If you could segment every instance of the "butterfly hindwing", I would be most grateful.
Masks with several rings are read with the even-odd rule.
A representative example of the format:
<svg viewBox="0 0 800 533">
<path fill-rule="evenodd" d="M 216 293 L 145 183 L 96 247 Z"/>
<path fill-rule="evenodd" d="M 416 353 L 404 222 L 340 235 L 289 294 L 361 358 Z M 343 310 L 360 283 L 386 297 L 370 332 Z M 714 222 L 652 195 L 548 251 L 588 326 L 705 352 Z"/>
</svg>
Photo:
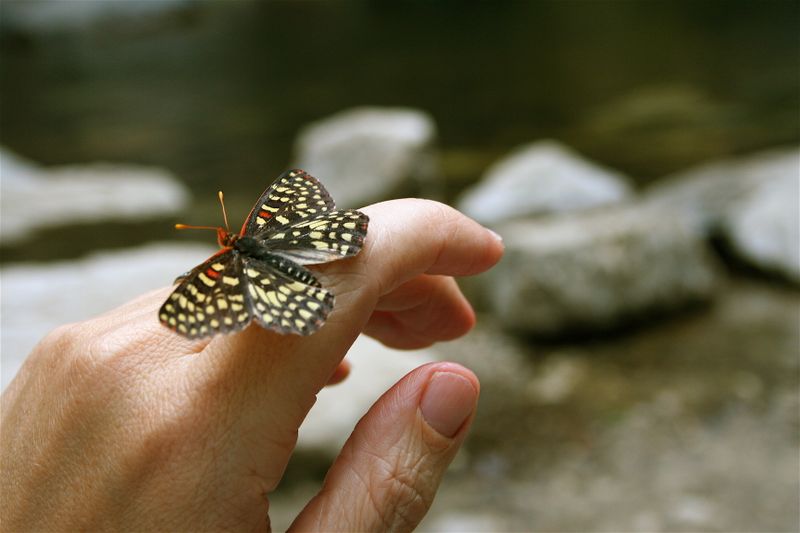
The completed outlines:
<svg viewBox="0 0 800 533">
<path fill-rule="evenodd" d="M 247 294 L 255 320 L 264 327 L 282 333 L 293 333 L 303 335 L 309 335 L 321 327 L 333 307 L 334 299 L 332 294 L 321 287 L 313 274 L 293 262 L 282 260 L 268 262 L 250 257 L 243 260 L 245 277 L 247 281 Z"/>
<path fill-rule="evenodd" d="M 197 338 L 206 337 L 219 332 L 224 333 L 239 330 L 246 326 L 252 319 L 250 308 L 245 300 L 241 260 L 232 250 L 226 249 L 216 254 L 184 276 L 159 311 L 159 319 L 163 324 L 189 338 Z"/>
<path fill-rule="evenodd" d="M 263 193 L 251 211 L 243 226 L 241 234 L 255 236 L 268 233 L 277 229 L 288 226 L 294 223 L 313 218 L 321 214 L 335 209 L 334 201 L 321 183 L 315 178 L 304 171 L 296 169 L 285 172 Z"/>
</svg>

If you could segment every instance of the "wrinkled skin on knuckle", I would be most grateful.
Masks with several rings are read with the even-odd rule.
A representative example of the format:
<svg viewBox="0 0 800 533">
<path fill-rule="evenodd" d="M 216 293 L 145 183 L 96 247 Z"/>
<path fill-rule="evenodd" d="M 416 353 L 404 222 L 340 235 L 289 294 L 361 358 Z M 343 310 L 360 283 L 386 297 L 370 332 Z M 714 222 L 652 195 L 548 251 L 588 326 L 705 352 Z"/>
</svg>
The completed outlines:
<svg viewBox="0 0 800 533">
<path fill-rule="evenodd" d="M 375 512 L 379 514 L 383 523 L 392 531 L 407 531 L 413 529 L 427 512 L 432 502 L 435 491 L 435 484 L 431 477 L 430 464 L 427 457 L 421 456 L 416 451 L 398 447 L 392 455 L 381 459 L 381 469 L 371 476 L 372 481 L 368 487 L 371 493 L 370 501 L 376 502 Z"/>
<path fill-rule="evenodd" d="M 50 332 L 36 345 L 27 360 L 37 363 L 51 363 L 65 357 L 71 357 L 76 353 L 80 353 L 83 345 L 83 335 L 80 324 L 68 324 L 57 327 Z"/>
<path fill-rule="evenodd" d="M 387 480 L 387 490 L 393 503 L 391 507 L 387 508 L 384 517 L 384 522 L 390 524 L 390 531 L 409 531 L 415 528 L 421 519 L 427 512 L 432 502 L 420 491 L 419 474 L 406 471 L 398 471 Z"/>
</svg>

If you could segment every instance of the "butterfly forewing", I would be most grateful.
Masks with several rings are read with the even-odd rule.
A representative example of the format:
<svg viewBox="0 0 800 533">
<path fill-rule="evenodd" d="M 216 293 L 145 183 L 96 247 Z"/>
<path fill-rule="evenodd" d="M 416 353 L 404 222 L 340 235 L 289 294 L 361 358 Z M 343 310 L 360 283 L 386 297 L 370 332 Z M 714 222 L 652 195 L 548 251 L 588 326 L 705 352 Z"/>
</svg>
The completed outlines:
<svg viewBox="0 0 800 533">
<path fill-rule="evenodd" d="M 367 230 L 368 217 L 357 210 L 330 211 L 311 219 L 299 221 L 290 226 L 271 233 L 264 240 L 270 250 L 289 258 L 300 264 L 318 264 L 355 255 L 361 250 Z"/>
<path fill-rule="evenodd" d="M 335 204 L 330 195 L 318 180 L 300 169 L 284 172 L 262 195 L 254 206 L 243 227 L 242 231 L 243 235 L 259 236 L 307 219 L 313 218 L 321 214 L 335 209 Z"/>
<path fill-rule="evenodd" d="M 244 298 L 241 259 L 229 248 L 210 258 L 183 277 L 178 286 L 159 310 L 159 319 L 163 324 L 189 338 L 199 338 L 209 336 L 219 332 L 229 332 L 241 329 L 249 323 L 252 317 L 250 307 Z"/>
</svg>

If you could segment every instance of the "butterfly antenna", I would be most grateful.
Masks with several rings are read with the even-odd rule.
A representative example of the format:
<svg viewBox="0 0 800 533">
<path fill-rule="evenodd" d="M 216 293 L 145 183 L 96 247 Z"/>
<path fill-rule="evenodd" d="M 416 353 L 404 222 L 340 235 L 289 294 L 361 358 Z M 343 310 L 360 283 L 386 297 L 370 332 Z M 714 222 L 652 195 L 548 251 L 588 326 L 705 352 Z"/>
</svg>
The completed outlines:
<svg viewBox="0 0 800 533">
<path fill-rule="evenodd" d="M 218 191 L 218 197 L 222 208 L 225 225 L 226 230 L 229 232 L 230 230 L 228 222 L 227 215 L 224 203 L 224 198 L 222 190 Z"/>
<path fill-rule="evenodd" d="M 217 227 L 207 226 L 200 226 L 181 224 L 175 224 L 175 229 L 208 229 L 217 231 L 215 230 L 219 229 Z"/>
</svg>

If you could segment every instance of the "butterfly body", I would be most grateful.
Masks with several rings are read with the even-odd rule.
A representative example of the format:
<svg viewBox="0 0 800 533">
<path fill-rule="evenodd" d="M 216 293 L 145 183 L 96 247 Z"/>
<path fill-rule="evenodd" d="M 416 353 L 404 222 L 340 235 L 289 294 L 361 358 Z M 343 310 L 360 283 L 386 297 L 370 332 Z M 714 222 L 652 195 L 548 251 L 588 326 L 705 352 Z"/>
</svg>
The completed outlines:
<svg viewBox="0 0 800 533">
<path fill-rule="evenodd" d="M 178 286 L 159 310 L 159 319 L 164 325 L 188 338 L 200 338 L 239 330 L 254 321 L 264 328 L 283 333 L 310 335 L 321 327 L 334 305 L 334 298 L 304 265 L 323 263 L 355 255 L 360 251 L 367 231 L 368 217 L 356 210 L 336 210 L 332 198 L 317 180 L 301 170 L 292 170 L 283 174 L 265 191 L 248 216 L 239 234 L 229 232 L 224 228 L 216 228 L 220 251 L 177 280 Z"/>
</svg>

